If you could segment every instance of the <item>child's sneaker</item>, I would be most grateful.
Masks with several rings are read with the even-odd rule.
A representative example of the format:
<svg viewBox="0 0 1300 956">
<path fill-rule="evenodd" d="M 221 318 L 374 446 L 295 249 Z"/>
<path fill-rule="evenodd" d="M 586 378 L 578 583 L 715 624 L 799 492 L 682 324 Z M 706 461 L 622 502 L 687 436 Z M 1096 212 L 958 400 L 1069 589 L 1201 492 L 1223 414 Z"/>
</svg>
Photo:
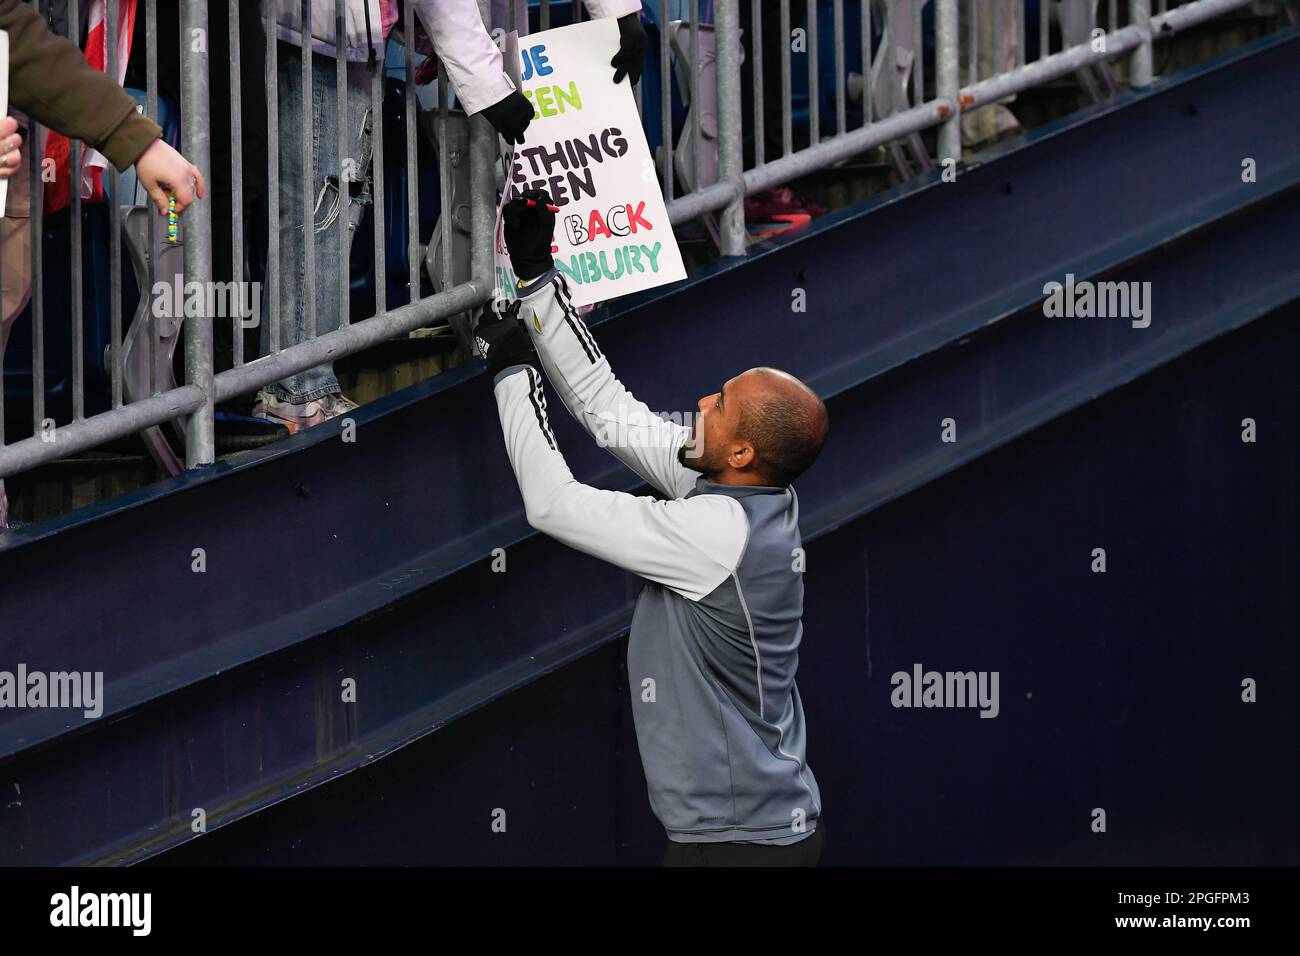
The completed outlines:
<svg viewBox="0 0 1300 956">
<path fill-rule="evenodd" d="M 359 406 L 354 402 L 344 396 L 339 391 L 322 397 L 319 401 L 327 419 L 332 418 L 356 410 Z"/>
</svg>

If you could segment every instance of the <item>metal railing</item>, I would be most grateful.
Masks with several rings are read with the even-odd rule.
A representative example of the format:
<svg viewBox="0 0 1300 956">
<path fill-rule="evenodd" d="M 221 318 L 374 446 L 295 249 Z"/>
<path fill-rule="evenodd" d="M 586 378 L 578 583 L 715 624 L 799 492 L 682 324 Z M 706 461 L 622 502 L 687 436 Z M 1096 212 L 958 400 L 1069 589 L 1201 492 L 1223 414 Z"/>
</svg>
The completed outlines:
<svg viewBox="0 0 1300 956">
<path fill-rule="evenodd" d="M 1095 0 L 1058 3 L 1063 48 L 1050 52 L 1047 17 L 1040 18 L 1037 59 L 1025 63 L 1025 0 L 933 0 L 932 90 L 927 89 L 927 48 L 921 38 L 925 0 L 856 3 L 858 35 L 847 36 L 844 0 L 831 4 L 834 78 L 833 132 L 823 135 L 817 1 L 808 0 L 803 18 L 792 18 L 791 0 L 716 0 L 712 25 L 701 22 L 703 0 L 686 2 L 683 21 L 670 22 L 670 0 L 644 0 L 660 38 L 647 60 L 658 64 L 659 138 L 658 169 L 672 224 L 717 215 L 712 231 L 722 255 L 743 255 L 748 244 L 744 198 L 909 137 L 921 169 L 962 158 L 962 116 L 1006 97 L 1101 62 L 1121 65 L 1135 88 L 1152 82 L 1152 42 L 1249 4 L 1250 0 L 1196 0 L 1152 13 L 1150 0 L 1109 1 L 1107 29 L 1097 33 Z M 301 124 L 304 167 L 312 169 L 312 111 L 279 116 L 275 0 L 264 0 L 258 12 L 266 40 L 262 67 L 267 99 L 265 282 L 269 288 L 268 353 L 246 362 L 242 345 L 244 311 L 183 322 L 185 382 L 163 388 L 168 363 L 160 360 L 160 322 L 152 305 L 143 310 L 147 380 L 142 395 L 125 396 L 121 280 L 122 213 L 117 175 L 104 176 L 110 219 L 108 241 L 111 409 L 85 416 L 83 246 L 77 143 L 72 143 L 71 231 L 71 421 L 57 425 L 46 416 L 40 156 L 28 149 L 32 188 L 32 436 L 5 445 L 2 392 L 0 396 L 0 478 L 172 421 L 184 420 L 184 467 L 195 468 L 215 461 L 214 405 L 444 319 L 458 321 L 493 295 L 492 235 L 499 174 L 496 135 L 481 116 L 469 120 L 469 279 L 454 283 L 453 254 L 463 241 L 451 225 L 464 219 L 464 209 L 453 209 L 447 77 L 439 70 L 436 121 L 444 289 L 421 295 L 424 256 L 420 247 L 414 4 L 405 3 L 403 54 L 408 302 L 389 308 L 385 196 L 384 61 L 368 64 L 375 291 L 373 317 L 350 316 L 349 221 L 341 213 L 335 223 L 342 252 L 337 276 L 308 268 L 303 278 L 308 340 L 280 347 L 279 284 L 288 280 L 282 271 L 279 222 L 300 218 L 308 264 L 314 261 L 315 176 L 305 174 L 300 207 L 280 208 L 279 142 L 291 123 Z M 212 144 L 211 85 L 221 72 L 201 38 L 224 28 L 229 37 L 232 283 L 244 287 L 247 226 L 241 208 L 243 127 L 241 34 L 252 5 L 229 2 L 225 18 L 205 0 L 180 4 L 181 150 L 212 182 Z M 194 204 L 182 217 L 183 282 L 214 285 L 211 200 Z M 143 0 L 147 115 L 159 120 L 158 0 Z M 316 335 L 315 284 L 335 283 L 342 308 L 339 328 Z M 675 68 L 692 102 L 683 123 L 690 145 L 687 163 L 676 149 L 672 95 Z M 990 37 L 996 50 L 1007 35 L 1009 11 L 1016 65 L 981 70 L 978 46 Z M 796 70 L 806 69 L 808 143 L 796 148 L 793 104 Z M 148 296 L 154 293 L 164 250 L 154 214 L 147 232 Z M 214 361 L 214 324 L 227 317 L 231 321 L 232 363 L 219 371 Z M 310 22 L 312 6 L 334 5 L 336 45 L 345 43 L 345 0 L 301 0 L 303 23 Z M 116 75 L 116 25 L 123 0 L 108 0 L 109 74 Z M 347 116 L 347 62 L 335 58 L 335 110 Z M 346 120 L 338 122 L 339 205 L 346 205 L 341 175 L 349 160 Z M 556 10 L 568 7 L 577 19 L 578 2 L 541 0 L 540 29 L 554 25 Z M 848 44 L 859 46 L 861 62 L 854 109 L 846 67 Z M 771 111 L 763 90 L 773 68 L 780 70 L 780 115 Z M 510 0 L 505 29 L 526 24 L 523 0 Z M 937 157 L 925 156 L 917 133 L 937 127 Z M 312 58 L 302 57 L 303 102 L 312 103 Z M 779 30 L 777 62 L 765 55 L 765 35 Z M 742 65 L 741 19 L 747 12 L 750 55 Z M 78 30 L 78 0 L 69 0 L 69 30 Z M 771 156 L 767 144 L 780 124 L 780 156 Z M 749 116 L 743 107 L 744 69 L 752 91 Z M 477 0 L 485 22 L 491 22 L 491 0 Z M 634 90 L 641 109 L 647 92 L 644 81 Z M 980 35 L 980 20 L 991 17 L 991 33 Z M 716 82 L 716 104 L 702 92 Z M 752 156 L 744 157 L 748 129 Z"/>
</svg>

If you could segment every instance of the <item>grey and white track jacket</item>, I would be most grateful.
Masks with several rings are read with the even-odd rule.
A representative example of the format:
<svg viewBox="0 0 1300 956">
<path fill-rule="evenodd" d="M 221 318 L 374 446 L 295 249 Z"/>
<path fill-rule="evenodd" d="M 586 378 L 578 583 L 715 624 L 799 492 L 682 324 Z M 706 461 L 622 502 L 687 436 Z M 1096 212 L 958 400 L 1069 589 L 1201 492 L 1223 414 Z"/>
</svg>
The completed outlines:
<svg viewBox="0 0 1300 956">
<path fill-rule="evenodd" d="M 631 701 L 651 807 L 674 842 L 796 842 L 812 833 L 821 810 L 819 788 L 805 757 L 805 721 L 795 680 L 802 629 L 803 585 L 797 498 L 793 489 L 715 484 L 680 465 L 677 451 L 690 439 L 691 429 L 656 416 L 621 385 L 571 302 L 565 278 L 552 271 L 519 289 L 520 317 L 529 329 L 548 378 L 570 412 L 592 436 L 669 500 L 598 489 L 576 482 L 551 432 L 540 374 L 527 364 L 505 369 L 495 379 L 495 392 L 507 449 L 531 526 L 574 548 L 609 561 L 646 579 L 632 622 L 627 658 Z"/>
</svg>

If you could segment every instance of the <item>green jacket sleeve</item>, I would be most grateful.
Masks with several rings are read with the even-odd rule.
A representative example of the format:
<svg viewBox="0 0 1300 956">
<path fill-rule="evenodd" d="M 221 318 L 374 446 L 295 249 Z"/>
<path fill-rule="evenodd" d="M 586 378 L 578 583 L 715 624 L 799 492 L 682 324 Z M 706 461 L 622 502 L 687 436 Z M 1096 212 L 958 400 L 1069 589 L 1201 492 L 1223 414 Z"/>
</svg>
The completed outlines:
<svg viewBox="0 0 1300 956">
<path fill-rule="evenodd" d="M 67 137 L 83 140 L 102 152 L 119 171 L 131 166 L 162 133 L 157 124 L 137 111 L 135 101 L 111 78 L 91 68 L 76 45 L 50 32 L 42 18 L 27 4 L 17 0 L 0 0 L 0 29 L 8 31 L 10 56 L 10 105 Z"/>
</svg>

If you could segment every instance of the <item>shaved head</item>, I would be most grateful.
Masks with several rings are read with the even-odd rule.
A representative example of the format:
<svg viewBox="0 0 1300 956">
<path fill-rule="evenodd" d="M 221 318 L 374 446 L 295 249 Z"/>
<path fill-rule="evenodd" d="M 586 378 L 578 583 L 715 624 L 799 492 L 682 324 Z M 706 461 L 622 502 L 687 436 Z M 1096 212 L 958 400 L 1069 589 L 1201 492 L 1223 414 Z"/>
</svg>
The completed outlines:
<svg viewBox="0 0 1300 956">
<path fill-rule="evenodd" d="M 815 461 L 826 439 L 829 419 L 824 404 L 814 391 L 790 374 L 773 368 L 753 368 L 723 383 L 717 392 L 702 397 L 696 405 L 699 411 L 690 441 L 677 450 L 679 463 L 706 476 L 709 480 L 726 484 L 788 486 Z"/>
<path fill-rule="evenodd" d="M 777 369 L 762 367 L 749 370 L 737 379 L 746 386 L 737 429 L 738 437 L 748 440 L 753 446 L 757 461 L 755 467 L 771 484 L 784 486 L 794 481 L 815 461 L 824 444 L 828 430 L 828 416 L 824 403 L 814 391 L 794 376 Z"/>
</svg>

